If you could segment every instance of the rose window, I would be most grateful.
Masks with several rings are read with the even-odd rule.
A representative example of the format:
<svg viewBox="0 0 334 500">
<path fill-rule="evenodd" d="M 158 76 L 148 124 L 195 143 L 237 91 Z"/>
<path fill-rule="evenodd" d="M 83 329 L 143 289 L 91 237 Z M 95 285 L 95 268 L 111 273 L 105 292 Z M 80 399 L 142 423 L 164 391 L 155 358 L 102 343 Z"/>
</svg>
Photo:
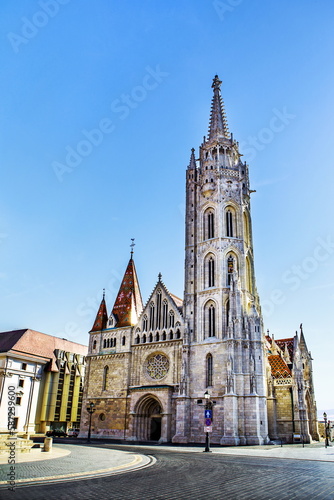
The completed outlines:
<svg viewBox="0 0 334 500">
<path fill-rule="evenodd" d="M 161 379 L 167 375 L 169 368 L 169 359 L 165 355 L 161 354 L 157 354 L 148 358 L 145 368 L 146 373 L 148 374 L 150 378 L 157 380 Z"/>
</svg>

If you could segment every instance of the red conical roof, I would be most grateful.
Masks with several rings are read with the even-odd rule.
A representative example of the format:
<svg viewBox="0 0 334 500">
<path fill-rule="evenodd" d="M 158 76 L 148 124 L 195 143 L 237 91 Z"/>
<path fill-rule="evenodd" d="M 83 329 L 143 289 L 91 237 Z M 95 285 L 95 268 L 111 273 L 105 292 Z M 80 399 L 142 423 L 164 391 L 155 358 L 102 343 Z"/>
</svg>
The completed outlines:
<svg viewBox="0 0 334 500">
<path fill-rule="evenodd" d="M 115 317 L 117 322 L 115 326 L 119 327 L 130 326 L 136 323 L 139 315 L 143 307 L 139 285 L 133 259 L 131 257 L 124 275 L 116 300 L 112 312 Z"/>
<path fill-rule="evenodd" d="M 106 305 L 104 297 L 104 295 L 100 305 L 94 324 L 91 330 L 91 332 L 98 331 L 105 329 L 107 324 L 108 318 Z"/>
</svg>

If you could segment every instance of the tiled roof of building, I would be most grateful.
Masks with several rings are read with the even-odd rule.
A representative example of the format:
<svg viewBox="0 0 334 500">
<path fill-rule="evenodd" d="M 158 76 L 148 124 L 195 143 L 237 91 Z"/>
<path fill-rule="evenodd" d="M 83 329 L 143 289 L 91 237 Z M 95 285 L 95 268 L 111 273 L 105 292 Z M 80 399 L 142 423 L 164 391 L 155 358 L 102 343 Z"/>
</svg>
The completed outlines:
<svg viewBox="0 0 334 500">
<path fill-rule="evenodd" d="M 270 364 L 272 374 L 274 378 L 287 378 L 291 377 L 291 371 L 288 366 L 282 358 L 278 355 L 268 355 L 268 360 Z"/>
<path fill-rule="evenodd" d="M 116 300 L 112 312 L 117 321 L 116 326 L 119 327 L 130 326 L 136 323 L 137 319 L 143 308 L 142 300 L 134 262 L 131 257 L 124 275 Z"/>
<path fill-rule="evenodd" d="M 275 342 L 278 346 L 284 352 L 285 349 L 285 345 L 287 345 L 288 350 L 290 357 L 291 361 L 293 358 L 293 356 L 294 338 L 287 338 L 283 339 L 280 339 L 276 340 L 275 338 Z"/>
<path fill-rule="evenodd" d="M 50 360 L 55 371 L 56 367 L 55 361 L 56 359 L 55 351 L 60 350 L 85 356 L 87 355 L 87 346 L 64 339 L 59 338 L 29 329 L 17 330 L 5 332 L 0 332 L 0 352 L 12 352 L 29 355 L 37 358 L 48 359 Z"/>
<path fill-rule="evenodd" d="M 104 296 L 101 302 L 101 303 L 94 322 L 91 332 L 99 331 L 105 329 L 108 321 L 107 309 Z"/>
</svg>

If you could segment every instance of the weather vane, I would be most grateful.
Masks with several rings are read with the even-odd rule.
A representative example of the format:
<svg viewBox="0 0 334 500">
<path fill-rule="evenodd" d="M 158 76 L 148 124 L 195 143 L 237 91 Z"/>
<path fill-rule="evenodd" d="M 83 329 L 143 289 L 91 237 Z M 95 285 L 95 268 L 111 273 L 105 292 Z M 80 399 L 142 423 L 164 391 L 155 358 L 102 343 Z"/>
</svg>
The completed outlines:
<svg viewBox="0 0 334 500">
<path fill-rule="evenodd" d="M 130 244 L 131 250 L 131 259 L 133 256 L 134 248 L 135 244 L 134 242 L 135 238 L 131 238 L 132 243 Z"/>
</svg>

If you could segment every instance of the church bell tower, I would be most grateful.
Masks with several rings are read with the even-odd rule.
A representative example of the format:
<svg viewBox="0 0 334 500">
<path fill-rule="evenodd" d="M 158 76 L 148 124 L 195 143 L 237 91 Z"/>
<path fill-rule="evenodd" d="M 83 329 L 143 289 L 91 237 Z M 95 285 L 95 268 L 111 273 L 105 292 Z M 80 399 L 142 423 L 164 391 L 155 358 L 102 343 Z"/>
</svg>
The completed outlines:
<svg viewBox="0 0 334 500">
<path fill-rule="evenodd" d="M 193 423 L 195 414 L 201 423 L 203 410 L 200 402 L 205 391 L 209 392 L 214 403 L 214 416 L 211 441 L 226 445 L 263 444 L 267 438 L 264 348 L 263 328 L 260 305 L 255 283 L 250 206 L 250 189 L 247 163 L 242 161 L 238 143 L 229 132 L 220 88 L 222 83 L 216 74 L 212 84 L 213 93 L 208 136 L 203 139 L 197 159 L 193 148 L 186 174 L 185 289 L 184 296 L 185 340 L 183 351 L 184 378 L 188 384 L 181 384 L 183 393 L 179 395 L 178 410 L 181 420 L 185 419 L 184 424 L 179 426 L 174 441 L 197 441 Z M 200 426 L 198 440 L 202 439 L 204 429 Z"/>
</svg>

